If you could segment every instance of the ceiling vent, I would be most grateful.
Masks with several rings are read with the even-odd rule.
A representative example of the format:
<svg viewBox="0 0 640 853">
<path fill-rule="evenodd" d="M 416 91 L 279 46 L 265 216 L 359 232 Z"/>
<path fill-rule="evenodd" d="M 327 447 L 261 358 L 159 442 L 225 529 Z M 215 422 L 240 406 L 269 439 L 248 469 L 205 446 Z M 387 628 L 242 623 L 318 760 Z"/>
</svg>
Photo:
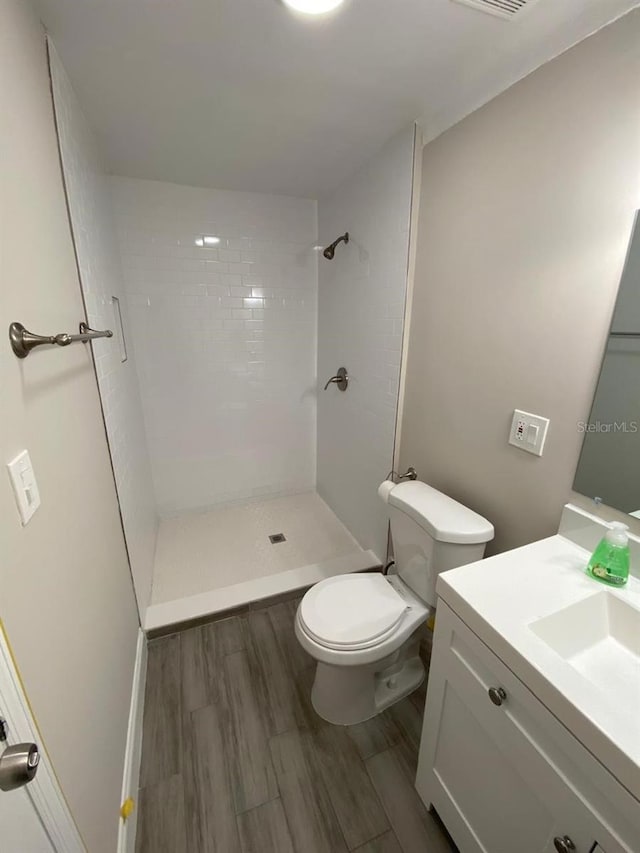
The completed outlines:
<svg viewBox="0 0 640 853">
<path fill-rule="evenodd" d="M 454 0 L 454 1 L 498 17 L 505 19 L 511 19 L 523 12 L 524 9 L 534 4 L 536 0 Z"/>
</svg>

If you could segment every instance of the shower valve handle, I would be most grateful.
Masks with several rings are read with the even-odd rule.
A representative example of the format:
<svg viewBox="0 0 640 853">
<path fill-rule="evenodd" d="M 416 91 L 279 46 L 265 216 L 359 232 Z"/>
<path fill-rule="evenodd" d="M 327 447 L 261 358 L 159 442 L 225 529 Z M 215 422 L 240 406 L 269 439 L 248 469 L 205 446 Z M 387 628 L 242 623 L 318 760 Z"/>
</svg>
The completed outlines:
<svg viewBox="0 0 640 853">
<path fill-rule="evenodd" d="M 335 383 L 338 387 L 340 391 L 344 391 L 347 389 L 349 380 L 348 374 L 346 368 L 340 367 L 338 370 L 336 375 L 330 378 L 324 386 L 324 390 L 326 391 L 331 383 Z"/>
</svg>

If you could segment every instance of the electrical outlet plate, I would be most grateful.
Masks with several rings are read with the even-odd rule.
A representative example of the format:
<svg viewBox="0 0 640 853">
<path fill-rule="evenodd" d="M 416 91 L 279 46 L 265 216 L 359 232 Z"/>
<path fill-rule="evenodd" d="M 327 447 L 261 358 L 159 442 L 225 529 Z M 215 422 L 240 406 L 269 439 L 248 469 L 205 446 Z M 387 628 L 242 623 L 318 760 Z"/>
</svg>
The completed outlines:
<svg viewBox="0 0 640 853">
<path fill-rule="evenodd" d="M 550 422 L 547 418 L 516 409 L 513 416 L 508 442 L 517 448 L 538 456 L 542 456 L 548 428 Z"/>
</svg>

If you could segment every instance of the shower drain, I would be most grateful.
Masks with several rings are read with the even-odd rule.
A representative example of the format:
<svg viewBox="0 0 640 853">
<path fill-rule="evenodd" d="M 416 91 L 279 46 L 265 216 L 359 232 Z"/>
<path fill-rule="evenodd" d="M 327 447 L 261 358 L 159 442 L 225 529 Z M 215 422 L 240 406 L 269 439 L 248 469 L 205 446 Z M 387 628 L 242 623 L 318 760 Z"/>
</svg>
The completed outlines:
<svg viewBox="0 0 640 853">
<path fill-rule="evenodd" d="M 276 544 L 281 543 L 286 541 L 286 536 L 282 533 L 277 533 L 275 534 L 269 535 L 269 539 L 271 544 Z"/>
</svg>

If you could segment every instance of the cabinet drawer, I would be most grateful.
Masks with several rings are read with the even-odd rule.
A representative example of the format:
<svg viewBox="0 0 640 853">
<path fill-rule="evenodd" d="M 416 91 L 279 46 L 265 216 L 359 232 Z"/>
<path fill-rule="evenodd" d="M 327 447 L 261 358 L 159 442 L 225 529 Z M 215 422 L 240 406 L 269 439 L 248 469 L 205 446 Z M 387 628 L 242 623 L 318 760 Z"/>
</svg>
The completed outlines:
<svg viewBox="0 0 640 853">
<path fill-rule="evenodd" d="M 469 850 L 497 853 L 554 851 L 553 837 L 570 835 L 579 853 L 589 853 L 596 841 L 609 853 L 636 853 L 640 849 L 639 804 L 474 633 L 446 605 L 440 601 L 416 787 L 427 804 L 434 803 L 444 821 L 459 824 L 459 836 L 449 827 L 462 852 Z M 494 690 L 496 705 L 489 698 L 489 690 Z M 495 814 L 495 821 L 486 817 Z"/>
</svg>

